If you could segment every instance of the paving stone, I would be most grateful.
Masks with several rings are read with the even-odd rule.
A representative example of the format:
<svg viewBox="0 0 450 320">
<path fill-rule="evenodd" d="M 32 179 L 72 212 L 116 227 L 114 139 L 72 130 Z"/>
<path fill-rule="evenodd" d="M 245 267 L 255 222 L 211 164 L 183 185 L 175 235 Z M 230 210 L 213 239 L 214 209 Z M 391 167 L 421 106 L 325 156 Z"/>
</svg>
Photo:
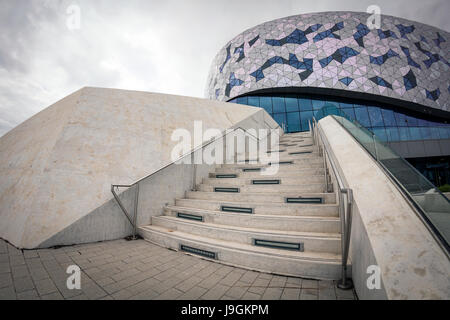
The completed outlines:
<svg viewBox="0 0 450 320">
<path fill-rule="evenodd" d="M 174 288 L 172 288 L 166 291 L 155 299 L 156 300 L 174 300 L 181 296 L 183 293 L 183 292 Z"/>
<path fill-rule="evenodd" d="M 319 289 L 319 300 L 335 300 L 337 299 L 336 294 L 334 288 L 326 288 L 324 289 Z"/>
<path fill-rule="evenodd" d="M 300 294 L 301 290 L 300 288 L 284 288 L 283 292 L 281 296 L 281 300 L 297 300 L 300 298 Z"/>
<path fill-rule="evenodd" d="M 258 272 L 250 271 L 246 271 L 241 277 L 239 280 L 243 282 L 245 282 L 251 284 L 255 281 L 259 274 Z"/>
<path fill-rule="evenodd" d="M 9 263 L 9 255 L 5 253 L 1 254 L 0 255 L 0 263 Z"/>
<path fill-rule="evenodd" d="M 11 272 L 11 268 L 10 267 L 9 262 L 2 262 L 4 263 L 0 263 L 0 274 L 5 273 L 9 273 Z"/>
<path fill-rule="evenodd" d="M 186 292 L 188 291 L 202 281 L 203 279 L 200 278 L 195 276 L 193 276 L 189 278 L 176 285 L 176 287 L 175 288 L 181 291 Z"/>
<path fill-rule="evenodd" d="M 64 300 L 64 297 L 58 292 L 54 292 L 49 294 L 41 296 L 41 299 L 44 300 Z"/>
<path fill-rule="evenodd" d="M 16 300 L 16 294 L 13 286 L 7 286 L 9 287 L 1 288 L 0 289 L 0 300 Z"/>
<path fill-rule="evenodd" d="M 26 259 L 29 258 L 34 258 L 39 257 L 38 252 L 35 250 L 24 250 L 23 254 Z"/>
<path fill-rule="evenodd" d="M 160 294 L 155 291 L 151 289 L 149 289 L 141 293 L 130 298 L 130 300 L 150 300 L 154 299 L 160 295 Z"/>
<path fill-rule="evenodd" d="M 280 276 L 273 276 L 268 286 L 270 287 L 274 287 L 283 288 L 285 286 L 287 279 L 286 277 Z"/>
<path fill-rule="evenodd" d="M 32 277 L 27 276 L 29 277 L 25 277 L 13 279 L 13 281 L 16 293 L 20 293 L 32 290 L 34 289 L 34 284 L 31 278 Z"/>
<path fill-rule="evenodd" d="M 239 299 L 247 292 L 248 288 L 244 283 L 240 282 L 241 283 L 237 283 L 226 292 L 226 295 L 232 298 L 237 300 Z"/>
<path fill-rule="evenodd" d="M 31 290 L 23 292 L 17 294 L 17 299 L 20 300 L 40 300 L 40 298 L 36 290 Z"/>
<path fill-rule="evenodd" d="M 279 300 L 283 292 L 283 289 L 279 288 L 274 288 L 268 287 L 270 288 L 267 288 L 263 295 L 261 299 L 264 300 Z"/>
<path fill-rule="evenodd" d="M 208 291 L 207 289 L 200 287 L 196 286 L 190 289 L 178 298 L 178 300 L 197 300 L 202 296 Z"/>
<path fill-rule="evenodd" d="M 36 289 L 40 296 L 41 296 L 57 292 L 57 288 L 51 279 L 42 279 L 44 280 L 34 281 Z"/>
<path fill-rule="evenodd" d="M 342 290 L 338 288 L 337 287 L 335 291 L 338 299 L 349 299 L 354 300 L 355 298 L 355 294 L 353 290 Z"/>
<path fill-rule="evenodd" d="M 203 300 L 217 300 L 221 298 L 230 288 L 229 286 L 226 286 L 222 284 L 218 284 L 212 288 L 205 293 L 201 298 Z"/>
<path fill-rule="evenodd" d="M 107 295 L 107 294 L 102 288 L 95 284 L 89 284 L 91 285 L 83 286 L 82 285 L 82 290 L 85 295 L 91 300 L 96 300 L 101 298 Z"/>
<path fill-rule="evenodd" d="M 3 288 L 8 287 L 13 285 L 13 281 L 11 273 L 2 273 L 4 274 L 0 274 L 0 288 Z"/>
<path fill-rule="evenodd" d="M 241 299 L 244 300 L 259 300 L 261 299 L 261 295 L 247 291 L 242 297 Z"/>
<path fill-rule="evenodd" d="M 29 268 L 25 265 L 21 265 L 17 266 L 11 267 L 11 271 L 13 278 L 19 278 L 23 277 L 30 276 L 28 269 Z"/>
</svg>

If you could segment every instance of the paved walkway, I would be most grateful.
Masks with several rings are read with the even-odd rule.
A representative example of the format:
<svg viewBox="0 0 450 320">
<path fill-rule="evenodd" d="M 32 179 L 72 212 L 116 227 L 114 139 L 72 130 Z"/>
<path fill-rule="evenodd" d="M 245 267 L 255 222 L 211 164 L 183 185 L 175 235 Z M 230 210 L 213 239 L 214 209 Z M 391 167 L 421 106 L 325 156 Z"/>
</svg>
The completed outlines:
<svg viewBox="0 0 450 320">
<path fill-rule="evenodd" d="M 246 270 L 223 265 L 159 247 L 143 240 L 131 241 L 120 240 L 67 247 L 56 249 L 28 250 L 20 251 L 0 239 L 0 299 L 169 299 L 291 299 L 355 299 L 354 292 L 336 289 L 334 281 L 319 281 L 280 276 Z M 69 265 L 78 265 L 81 269 L 81 290 L 69 290 L 66 285 L 67 277 L 66 270 Z"/>
</svg>

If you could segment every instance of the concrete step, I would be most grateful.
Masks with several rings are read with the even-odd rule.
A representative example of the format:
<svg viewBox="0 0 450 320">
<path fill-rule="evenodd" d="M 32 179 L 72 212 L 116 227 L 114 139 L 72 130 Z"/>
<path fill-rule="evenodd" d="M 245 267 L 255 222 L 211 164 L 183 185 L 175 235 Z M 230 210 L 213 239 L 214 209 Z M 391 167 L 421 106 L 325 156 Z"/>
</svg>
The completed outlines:
<svg viewBox="0 0 450 320">
<path fill-rule="evenodd" d="M 290 170 L 296 170 L 308 168 L 312 168 L 323 167 L 323 158 L 314 158 L 312 159 L 294 159 L 288 160 L 294 162 L 292 163 L 278 164 L 279 169 Z M 260 163 L 240 163 L 226 164 L 222 164 L 222 168 L 229 168 L 248 169 L 262 167 L 270 167 L 267 163 L 258 162 Z"/>
<path fill-rule="evenodd" d="M 166 206 L 163 213 L 167 216 L 178 217 L 178 213 L 192 215 L 196 217 L 202 217 L 204 223 L 208 223 L 240 227 L 246 227 L 260 229 L 267 229 L 283 231 L 315 232 L 332 233 L 338 234 L 340 231 L 340 221 L 338 217 L 298 216 L 266 215 L 254 214 L 233 213 L 184 207 L 172 206 Z"/>
<path fill-rule="evenodd" d="M 299 204 L 277 203 L 265 201 L 259 202 L 235 201 L 226 201 L 206 199 L 175 199 L 175 206 L 194 208 L 216 211 L 221 211 L 222 206 L 246 208 L 252 208 L 254 214 L 269 215 L 296 216 L 322 216 L 339 217 L 339 208 L 334 198 L 327 199 L 328 195 L 326 195 L 325 200 L 329 202 L 325 204 Z"/>
<path fill-rule="evenodd" d="M 302 176 L 290 177 L 285 176 L 281 177 L 278 175 L 274 176 L 266 177 L 260 175 L 256 175 L 250 178 L 245 177 L 231 178 L 204 178 L 202 182 L 207 185 L 226 186 L 237 185 L 235 186 L 252 185 L 254 180 L 258 181 L 265 180 L 280 180 L 280 185 L 283 186 L 289 185 L 290 186 L 297 185 L 324 183 L 325 176 L 321 175 Z"/>
<path fill-rule="evenodd" d="M 296 231 L 282 231 L 267 229 L 262 229 L 214 224 L 194 221 L 167 216 L 152 217 L 150 225 L 163 227 L 171 230 L 175 230 L 208 238 L 221 240 L 245 244 L 252 245 L 255 239 L 267 241 L 272 241 L 293 244 L 299 244 L 303 246 L 302 251 L 321 252 L 340 254 L 341 248 L 340 234 L 326 233 L 300 232 Z"/>
<path fill-rule="evenodd" d="M 323 165 L 318 164 L 313 167 L 304 167 L 280 166 L 278 172 L 274 175 L 263 175 L 265 169 L 261 171 L 249 171 L 245 172 L 240 168 L 221 168 L 223 167 L 216 168 L 215 173 L 210 174 L 211 177 L 215 177 L 216 174 L 236 174 L 240 177 L 250 177 L 248 178 L 259 177 L 263 178 L 266 177 L 289 177 L 323 175 L 324 171 Z M 264 168 L 266 167 L 260 166 Z"/>
<path fill-rule="evenodd" d="M 306 252 L 293 251 L 254 246 L 252 245 L 214 239 L 195 235 L 158 226 L 146 226 L 139 229 L 139 233 L 146 240 L 159 245 L 176 250 L 180 250 L 181 245 L 191 247 L 200 250 L 204 250 L 215 253 L 216 260 L 209 259 L 234 266 L 246 268 L 258 271 L 308 278 L 334 280 L 339 279 L 341 270 L 340 261 L 340 255 L 328 253 Z"/>
<path fill-rule="evenodd" d="M 193 191 L 188 191 L 186 194 L 186 198 L 191 199 L 218 200 L 222 201 L 243 202 L 263 202 L 286 203 L 286 198 L 297 198 L 301 197 L 308 198 L 321 198 L 325 200 L 325 203 L 336 203 L 336 197 L 334 193 L 306 192 L 282 192 L 284 191 L 269 193 L 270 192 L 260 193 L 251 193 L 247 192 L 243 193 L 229 193 L 215 192 Z M 297 204 L 289 203 L 289 205 L 295 205 Z"/>
<path fill-rule="evenodd" d="M 324 182 L 320 183 L 312 183 L 297 185 L 286 185 L 282 184 L 276 185 L 254 185 L 250 184 L 246 185 L 241 185 L 237 184 L 224 186 L 219 184 L 214 185 L 208 184 L 201 184 L 197 186 L 197 190 L 202 192 L 223 193 L 229 193 L 221 191 L 216 192 L 215 188 L 226 188 L 227 191 L 229 188 L 238 189 L 239 194 L 264 193 L 264 194 L 271 193 L 279 193 L 283 192 L 292 193 L 304 192 L 309 193 L 320 193 L 325 191 L 325 186 Z"/>
</svg>

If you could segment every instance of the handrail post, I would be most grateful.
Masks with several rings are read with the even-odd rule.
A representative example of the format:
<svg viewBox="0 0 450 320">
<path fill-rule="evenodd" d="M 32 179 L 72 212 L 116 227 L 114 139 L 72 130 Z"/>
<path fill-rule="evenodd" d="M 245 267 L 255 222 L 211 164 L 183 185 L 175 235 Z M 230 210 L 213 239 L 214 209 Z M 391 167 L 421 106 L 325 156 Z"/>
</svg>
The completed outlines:
<svg viewBox="0 0 450 320">
<path fill-rule="evenodd" d="M 347 273 L 348 265 L 347 267 L 348 260 L 350 240 L 352 219 L 352 214 L 353 194 L 351 189 L 344 189 L 339 193 L 341 194 L 340 201 L 342 201 L 341 209 L 342 207 L 341 229 L 342 227 L 344 231 L 341 236 L 342 250 L 342 276 L 340 281 L 338 282 L 337 287 L 343 290 L 348 290 L 353 288 L 353 283 L 351 279 L 347 278 Z M 342 195 L 345 192 L 347 201 L 345 206 Z"/>
<path fill-rule="evenodd" d="M 133 234 L 131 239 L 134 240 L 138 239 L 137 232 L 137 217 L 138 213 L 139 195 L 139 183 L 136 184 L 135 195 L 134 209 L 133 228 Z"/>
</svg>

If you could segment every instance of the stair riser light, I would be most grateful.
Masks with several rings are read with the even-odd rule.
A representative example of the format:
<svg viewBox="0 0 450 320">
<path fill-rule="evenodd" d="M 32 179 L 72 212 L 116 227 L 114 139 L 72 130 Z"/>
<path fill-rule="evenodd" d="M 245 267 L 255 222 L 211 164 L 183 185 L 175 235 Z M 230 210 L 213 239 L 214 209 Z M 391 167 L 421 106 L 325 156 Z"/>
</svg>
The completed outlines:
<svg viewBox="0 0 450 320">
<path fill-rule="evenodd" d="M 183 219 L 191 220 L 195 221 L 204 222 L 204 220 L 203 216 L 189 214 L 183 213 L 177 213 L 177 217 Z"/>
<path fill-rule="evenodd" d="M 243 213 L 249 214 L 253 214 L 253 208 L 247 208 L 237 207 L 225 206 L 221 206 L 221 211 L 226 212 Z"/>
<path fill-rule="evenodd" d="M 218 260 L 218 256 L 216 252 L 213 252 L 196 248 L 184 245 L 180 245 L 180 251 L 182 251 L 205 257 L 211 259 Z"/>
<path fill-rule="evenodd" d="M 302 243 L 294 243 L 284 242 L 265 240 L 257 239 L 253 239 L 253 245 L 255 246 L 259 246 L 277 249 L 291 250 L 303 252 L 304 250 L 304 244 Z"/>
<path fill-rule="evenodd" d="M 323 199 L 321 198 L 286 198 L 286 203 L 290 203 L 307 204 L 321 204 L 323 203 Z"/>
<path fill-rule="evenodd" d="M 240 189 L 238 188 L 227 188 L 219 187 L 215 187 L 214 190 L 214 192 L 219 193 L 240 193 Z"/>
</svg>

